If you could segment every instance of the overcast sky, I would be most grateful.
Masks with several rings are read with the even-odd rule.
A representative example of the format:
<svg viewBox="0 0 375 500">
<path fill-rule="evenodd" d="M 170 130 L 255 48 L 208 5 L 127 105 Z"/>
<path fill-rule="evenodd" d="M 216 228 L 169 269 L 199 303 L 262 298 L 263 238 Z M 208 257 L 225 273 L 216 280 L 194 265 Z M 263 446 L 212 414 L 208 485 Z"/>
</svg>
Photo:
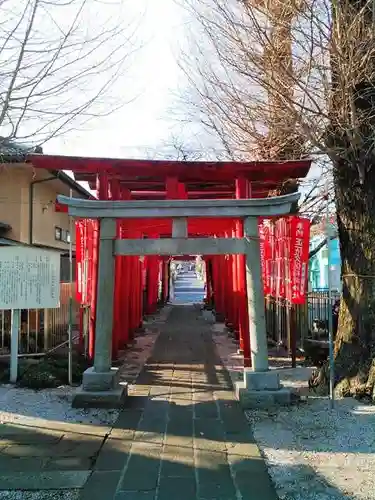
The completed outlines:
<svg viewBox="0 0 375 500">
<path fill-rule="evenodd" d="M 127 99 L 136 98 L 108 118 L 99 118 L 92 120 L 85 130 L 79 130 L 49 141 L 44 147 L 45 153 L 76 155 L 121 157 L 142 155 L 145 150 L 156 148 L 169 139 L 171 129 L 175 128 L 175 120 L 168 116 L 168 111 L 173 104 L 173 94 L 179 86 L 183 86 L 183 76 L 179 70 L 177 61 L 184 30 L 184 10 L 173 0 L 127 0 L 129 18 L 138 19 L 137 39 L 143 46 L 135 55 L 126 80 L 126 86 L 123 90 Z"/>
<path fill-rule="evenodd" d="M 120 110 L 108 117 L 93 119 L 84 131 L 81 127 L 75 131 L 49 141 L 44 147 L 45 153 L 85 156 L 120 157 L 124 158 L 152 156 L 155 151 L 165 148 L 172 134 L 181 136 L 184 144 L 195 145 L 197 149 L 208 148 L 212 140 L 199 125 L 193 124 L 190 129 L 182 128 L 176 121 L 176 114 L 169 112 L 175 105 L 179 107 L 176 95 L 187 85 L 185 78 L 178 66 L 180 48 L 186 40 L 187 24 L 189 20 L 185 10 L 177 4 L 180 0 L 126 0 L 126 12 L 130 18 L 138 21 L 137 40 L 143 47 L 135 54 L 125 82 L 120 90 L 127 99 L 135 98 Z M 316 177 L 321 171 L 317 168 L 313 168 L 309 177 Z M 190 132 L 192 128 L 199 138 L 198 143 Z M 183 115 L 183 107 L 177 111 Z"/>
</svg>

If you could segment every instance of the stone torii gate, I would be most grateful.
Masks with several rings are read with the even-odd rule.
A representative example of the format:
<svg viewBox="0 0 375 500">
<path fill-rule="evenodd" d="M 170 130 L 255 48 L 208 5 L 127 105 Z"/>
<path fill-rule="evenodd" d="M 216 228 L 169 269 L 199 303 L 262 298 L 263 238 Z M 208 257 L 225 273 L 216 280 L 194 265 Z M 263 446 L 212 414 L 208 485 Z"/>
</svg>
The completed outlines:
<svg viewBox="0 0 375 500">
<path fill-rule="evenodd" d="M 291 207 L 299 198 L 298 192 L 289 195 L 265 198 L 247 199 L 224 199 L 125 201 L 107 201 L 85 200 L 59 196 L 58 200 L 60 204 L 67 205 L 69 214 L 77 218 L 100 219 L 100 234 L 98 280 L 98 296 L 96 321 L 94 366 L 84 372 L 82 387 L 77 393 L 73 402 L 73 406 L 100 406 L 115 407 L 122 406 L 127 395 L 127 387 L 119 385 L 118 370 L 112 367 L 112 359 L 111 354 L 112 344 L 115 256 L 172 255 L 198 254 L 206 255 L 246 254 L 246 273 L 252 368 L 244 370 L 244 382 L 238 386 L 238 396 L 245 406 L 262 404 L 266 401 L 289 398 L 289 393 L 281 389 L 277 372 L 269 371 L 263 287 L 262 283 L 260 249 L 258 230 L 258 217 L 282 216 L 290 213 Z M 187 221 L 188 217 L 197 218 L 236 218 L 244 221 L 244 238 L 188 238 Z M 152 239 L 116 239 L 116 219 L 147 219 L 157 218 L 172 219 L 172 238 Z"/>
</svg>

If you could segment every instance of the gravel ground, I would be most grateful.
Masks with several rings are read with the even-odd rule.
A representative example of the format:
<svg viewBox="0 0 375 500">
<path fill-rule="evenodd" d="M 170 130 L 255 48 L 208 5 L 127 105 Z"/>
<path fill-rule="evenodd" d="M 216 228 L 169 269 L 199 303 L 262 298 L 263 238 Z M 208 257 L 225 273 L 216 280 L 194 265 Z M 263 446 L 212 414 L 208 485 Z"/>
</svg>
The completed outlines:
<svg viewBox="0 0 375 500">
<path fill-rule="evenodd" d="M 79 490 L 51 490 L 47 491 L 0 491 L 0 500 L 79 500 L 80 496 Z"/>
<path fill-rule="evenodd" d="M 54 389 L 48 389 L 37 391 L 29 389 L 15 387 L 9 384 L 0 386 L 0 423 L 16 423 L 20 424 L 32 421 L 36 425 L 39 419 L 44 420 L 66 422 L 89 425 L 112 425 L 116 420 L 119 414 L 118 410 L 92 409 L 76 409 L 71 407 L 71 402 L 76 389 L 68 386 L 64 386 Z M 159 333 L 159 324 L 165 319 L 170 310 L 166 307 L 161 313 L 145 322 L 145 334 L 138 336 L 131 347 L 124 354 L 121 370 L 121 379 L 132 383 L 136 378 L 150 354 L 155 341 Z"/>
<path fill-rule="evenodd" d="M 48 421 L 67 422 L 77 424 L 101 426 L 111 426 L 116 420 L 119 414 L 118 410 L 90 409 L 72 409 L 71 400 L 76 389 L 66 386 L 55 389 L 49 389 L 37 391 L 16 387 L 10 385 L 0 385 L 0 424 L 10 423 L 39 425 L 48 427 Z M 170 307 L 166 307 L 158 314 L 144 322 L 145 333 L 138 336 L 131 347 L 124 353 L 121 370 L 121 380 L 129 382 L 129 392 L 132 392 L 132 385 L 151 353 L 154 344 L 159 334 L 160 327 L 166 319 L 170 311 Z M 0 500 L 80 500 L 80 490 L 49 490 L 47 491 L 0 491 Z"/>
<path fill-rule="evenodd" d="M 76 388 L 65 386 L 55 389 L 47 389 L 38 391 L 10 386 L 3 386 L 0 391 L 0 423 L 13 423 L 20 424 L 32 421 L 36 425 L 41 423 L 38 420 L 56 421 L 90 425 L 111 425 L 116 419 L 118 415 L 118 411 L 114 410 L 80 409 L 75 409 L 71 407 L 71 401 Z"/>
<path fill-rule="evenodd" d="M 336 400 L 335 407 L 332 411 L 328 399 L 310 396 L 306 400 L 295 406 L 268 411 L 252 410 L 245 413 L 251 423 L 256 440 L 266 460 L 271 477 L 274 482 L 280 499 L 285 500 L 375 500 L 375 406 L 362 405 L 353 399 Z M 236 354 L 236 346 L 218 324 L 214 326 L 214 338 L 223 362 L 232 373 L 238 371 L 242 358 Z M 295 388 L 304 394 L 308 394 L 307 381 L 311 369 L 307 368 L 281 370 L 281 383 Z"/>
</svg>

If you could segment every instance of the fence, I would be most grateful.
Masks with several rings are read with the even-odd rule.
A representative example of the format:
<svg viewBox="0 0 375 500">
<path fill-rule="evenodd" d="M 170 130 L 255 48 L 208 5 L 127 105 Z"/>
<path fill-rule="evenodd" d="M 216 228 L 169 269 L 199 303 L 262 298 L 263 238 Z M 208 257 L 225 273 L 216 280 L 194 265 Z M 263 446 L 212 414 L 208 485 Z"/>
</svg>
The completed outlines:
<svg viewBox="0 0 375 500">
<path fill-rule="evenodd" d="M 68 339 L 69 313 L 69 305 L 70 293 L 72 290 L 73 304 L 73 330 L 77 329 L 78 323 L 79 305 L 75 300 L 75 283 L 61 283 L 60 288 L 60 307 L 55 309 L 47 309 L 25 310 L 21 310 L 21 323 L 19 343 L 19 354 L 25 354 L 42 353 L 59 345 Z M 0 354 L 7 355 L 10 351 L 11 314 L 11 310 L 0 310 Z"/>
<path fill-rule="evenodd" d="M 290 347 L 291 337 L 295 338 L 297 347 L 302 347 L 304 339 L 312 332 L 314 320 L 319 320 L 328 323 L 329 311 L 340 297 L 339 292 L 331 294 L 331 300 L 329 300 L 328 291 L 317 291 L 308 293 L 305 305 L 291 307 L 284 299 L 266 298 L 266 319 L 268 336 L 278 344 Z"/>
<path fill-rule="evenodd" d="M 75 283 L 61 283 L 60 292 L 60 307 L 55 309 L 23 310 L 21 314 L 21 326 L 19 348 L 20 354 L 27 354 L 42 353 L 59 345 L 68 339 L 69 313 L 69 301 L 71 286 L 73 301 L 73 331 L 78 330 L 79 318 L 79 305 L 75 299 Z M 304 339 L 311 332 L 314 320 L 328 321 L 329 309 L 341 295 L 333 293 L 330 302 L 327 291 L 315 291 L 308 294 L 306 304 L 292 308 L 284 299 L 266 298 L 266 319 L 268 336 L 278 344 L 290 347 L 291 337 L 295 338 L 297 347 L 302 347 Z M 4 310 L 0 312 L 0 355 L 6 355 L 10 353 L 11 311 Z"/>
</svg>

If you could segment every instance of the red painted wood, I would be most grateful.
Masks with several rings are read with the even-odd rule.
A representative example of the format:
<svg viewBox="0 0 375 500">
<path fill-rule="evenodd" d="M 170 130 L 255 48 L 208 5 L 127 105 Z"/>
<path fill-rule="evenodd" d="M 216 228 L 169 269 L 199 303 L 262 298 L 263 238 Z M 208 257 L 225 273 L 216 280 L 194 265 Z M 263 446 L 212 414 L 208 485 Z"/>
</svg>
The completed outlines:
<svg viewBox="0 0 375 500">
<path fill-rule="evenodd" d="M 126 159 L 95 158 L 49 155 L 37 155 L 33 154 L 28 156 L 28 160 L 37 168 L 60 170 L 72 170 L 76 175 L 80 172 L 96 174 L 104 172 L 127 179 L 144 176 L 150 178 L 150 180 L 163 179 L 167 177 L 177 177 L 180 182 L 192 181 L 196 182 L 221 180 L 230 181 L 236 178 L 244 177 L 249 180 L 271 180 L 286 181 L 284 179 L 305 177 L 309 171 L 311 159 L 282 162 L 265 161 L 261 162 L 215 162 L 148 160 Z M 78 174 L 75 179 L 79 179 Z"/>
<path fill-rule="evenodd" d="M 232 255 L 232 269 L 233 291 L 233 308 L 234 316 L 233 323 L 236 336 L 238 343 L 240 339 L 239 334 L 239 317 L 240 301 L 239 292 L 238 269 L 238 260 L 236 255 Z M 232 231 L 232 237 L 236 237 L 235 227 Z"/>
<path fill-rule="evenodd" d="M 137 302 L 136 313 L 137 311 L 136 318 L 136 328 L 138 328 L 142 327 L 143 321 L 143 313 L 144 309 L 143 304 L 143 287 L 142 282 L 143 284 L 142 275 L 143 265 L 139 258 L 137 256 L 136 261 L 136 272 L 138 287 Z"/>
<path fill-rule="evenodd" d="M 114 321 L 113 321 L 112 344 L 112 358 L 117 361 L 118 357 L 118 353 L 121 340 L 121 331 L 122 327 L 121 320 L 122 299 L 123 299 L 121 292 L 121 283 L 123 278 L 122 263 L 119 256 L 115 256 L 115 276 L 113 309 L 114 307 L 113 315 Z M 121 189 L 118 180 L 112 179 L 109 184 L 109 189 L 110 193 L 109 198 L 115 201 L 121 199 Z M 116 238 L 120 238 L 121 232 L 121 220 L 116 221 Z"/>
<path fill-rule="evenodd" d="M 306 176 L 311 164 L 310 160 L 283 162 L 196 162 L 71 157 L 48 155 L 30 155 L 29 159 L 36 168 L 74 171 L 76 180 L 88 181 L 90 186 L 97 189 L 97 195 L 100 200 L 115 199 L 198 199 L 267 197 L 271 190 L 279 189 L 285 181 Z M 163 280 L 164 300 L 167 296 L 169 284 L 167 277 L 169 261 L 163 257 L 151 256 L 142 263 L 138 257 L 123 256 L 116 257 L 115 266 L 114 317 L 113 338 L 113 357 L 117 358 L 118 350 L 123 348 L 134 334 L 135 329 L 142 325 L 143 313 L 153 313 L 157 306 L 159 279 Z M 208 256 L 205 261 L 211 265 L 206 268 L 207 297 L 209 301 L 214 297 L 216 309 L 238 330 L 240 345 L 244 352 L 244 365 L 250 367 L 250 342 L 247 304 L 245 256 Z M 117 238 L 171 237 L 172 221 L 164 219 L 118 221 Z M 188 237 L 217 236 L 230 236 L 243 237 L 243 223 L 235 219 L 205 219 L 188 219 Z M 98 231 L 93 229 L 89 244 L 92 256 L 92 280 L 89 334 L 89 355 L 92 360 L 94 353 L 97 297 Z M 147 268 L 147 287 L 144 305 L 143 266 Z M 56 203 L 55 210 L 66 212 L 66 208 Z M 162 262 L 162 273 L 160 273 L 160 262 Z M 250 182 L 253 189 L 250 193 Z"/>
<path fill-rule="evenodd" d="M 179 199 L 179 185 L 178 178 L 174 176 L 168 176 L 165 181 L 166 198 L 171 200 L 175 199 Z"/>
<path fill-rule="evenodd" d="M 243 352 L 244 358 L 244 367 L 251 367 L 251 353 L 250 338 L 248 314 L 247 292 L 246 285 L 246 259 L 244 255 L 237 256 L 238 262 L 238 275 L 239 297 L 239 326 L 240 348 Z M 236 179 L 236 196 L 238 199 L 251 197 L 249 181 L 243 178 Z M 237 221 L 236 226 L 236 233 L 238 238 L 242 238 L 244 236 L 243 221 Z"/>
<path fill-rule="evenodd" d="M 178 193 L 179 199 L 188 199 L 188 195 L 186 187 L 184 183 L 179 182 L 178 185 Z"/>
<path fill-rule="evenodd" d="M 122 256 L 118 258 L 122 261 L 122 277 L 120 285 L 121 289 L 121 302 L 122 306 L 120 309 L 120 323 L 121 327 L 120 344 L 120 349 L 124 349 L 129 341 L 130 321 L 130 294 L 131 296 L 130 287 L 131 282 L 130 273 L 130 268 L 131 264 L 128 256 Z M 126 234 L 127 220 L 120 221 L 121 228 L 120 233 L 120 239 L 124 238 Z M 130 200 L 130 191 L 121 187 L 121 200 Z"/>
</svg>

